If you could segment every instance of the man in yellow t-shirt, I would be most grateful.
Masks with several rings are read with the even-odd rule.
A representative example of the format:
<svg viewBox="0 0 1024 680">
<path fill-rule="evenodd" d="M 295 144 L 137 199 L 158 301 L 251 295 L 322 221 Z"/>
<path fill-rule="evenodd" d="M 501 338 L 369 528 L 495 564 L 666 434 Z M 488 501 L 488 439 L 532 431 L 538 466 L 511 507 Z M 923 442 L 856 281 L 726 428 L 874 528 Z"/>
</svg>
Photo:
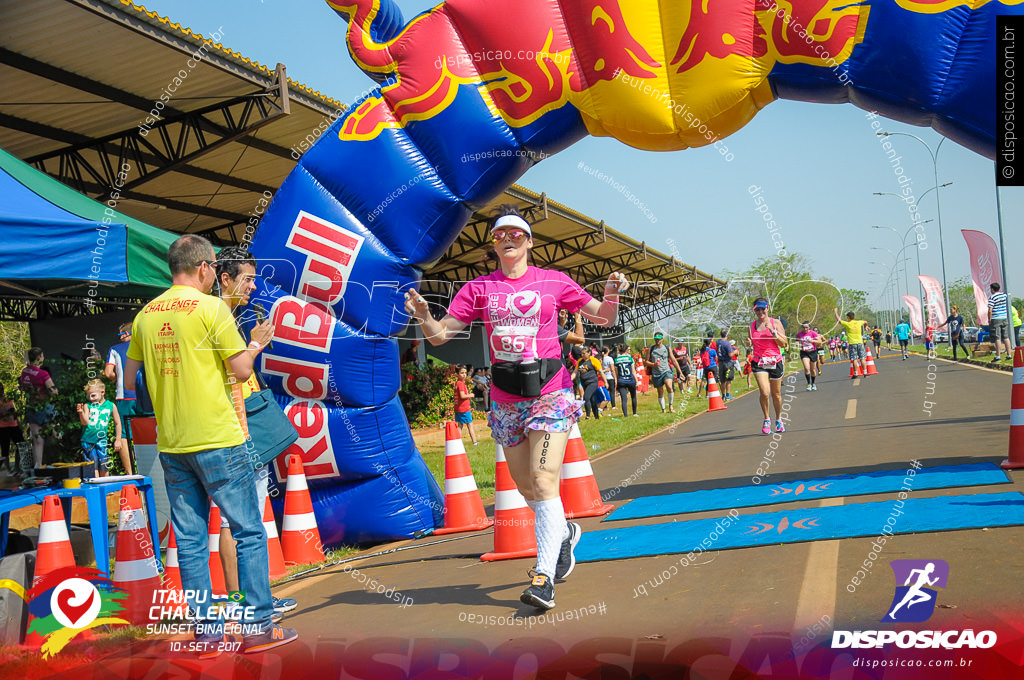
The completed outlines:
<svg viewBox="0 0 1024 680">
<path fill-rule="evenodd" d="M 849 350 L 849 357 L 859 369 L 862 375 L 866 376 L 866 354 L 863 335 L 863 327 L 870 327 L 867 321 L 855 319 L 855 314 L 851 311 L 846 314 L 847 319 L 845 322 L 839 315 L 838 309 L 834 308 L 835 317 L 845 330 L 847 335 Z M 854 376 L 850 377 L 856 377 L 856 371 L 854 371 Z"/>
<path fill-rule="evenodd" d="M 178 548 L 178 558 L 184 590 L 199 593 L 189 603 L 200 621 L 194 632 L 201 656 L 217 656 L 223 636 L 223 623 L 203 623 L 204 619 L 214 619 L 208 563 L 208 497 L 212 498 L 228 521 L 237 542 L 239 581 L 252 617 L 243 621 L 243 650 L 254 653 L 295 640 L 296 631 L 273 625 L 266 536 L 257 502 L 253 471 L 244 448 L 244 436 L 230 397 L 229 370 L 239 381 L 250 378 L 255 357 L 274 334 L 270 323 L 255 328 L 248 348 L 239 333 L 226 303 L 209 295 L 216 277 L 214 247 L 198 235 L 183 235 L 169 247 L 168 258 L 173 287 L 145 305 L 134 320 L 125 369 L 125 387 L 133 390 L 137 369 L 143 367 L 158 426 L 158 443 Z"/>
</svg>

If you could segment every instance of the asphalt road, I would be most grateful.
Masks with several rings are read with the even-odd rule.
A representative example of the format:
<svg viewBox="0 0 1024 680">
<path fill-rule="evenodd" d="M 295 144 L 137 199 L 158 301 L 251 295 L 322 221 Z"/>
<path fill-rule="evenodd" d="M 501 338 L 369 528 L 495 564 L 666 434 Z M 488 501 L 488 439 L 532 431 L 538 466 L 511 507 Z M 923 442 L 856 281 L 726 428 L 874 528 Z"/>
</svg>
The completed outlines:
<svg viewBox="0 0 1024 680">
<path fill-rule="evenodd" d="M 672 643 L 704 644 L 709 650 L 681 660 L 702 672 L 691 677 L 723 677 L 748 653 L 751 637 L 809 646 L 829 637 L 831 629 L 877 628 L 893 597 L 894 585 L 889 559 L 943 559 L 950 564 L 950 578 L 932 618 L 925 625 L 939 629 L 974 627 L 1024 612 L 1024 595 L 1018 581 L 1024 570 L 1024 526 L 896 535 L 877 553 L 870 538 L 817 541 L 708 552 L 676 572 L 665 571 L 680 563 L 680 554 L 582 563 L 556 590 L 557 609 L 542 617 L 518 602 L 532 559 L 482 563 L 478 556 L 493 546 L 489 531 L 439 543 L 436 536 L 395 545 L 416 547 L 302 577 L 274 592 L 300 601 L 286 621 L 313 650 L 349 650 L 346 673 L 376 677 L 365 665 L 349 666 L 352 658 L 376 660 L 413 675 L 418 663 L 441 668 L 448 659 L 459 677 L 469 654 L 500 656 L 520 647 L 534 650 L 541 665 L 576 645 L 565 664 L 587 668 L 604 654 L 635 662 L 650 653 L 655 668 Z M 850 381 L 847 365 L 828 365 L 816 392 L 806 392 L 802 374 L 796 376 L 788 429 L 773 455 L 760 429 L 761 419 L 756 392 L 731 402 L 727 410 L 700 415 L 593 462 L 600 489 L 617 506 L 641 496 L 746 485 L 760 473 L 765 484 L 864 471 L 907 469 L 915 459 L 925 466 L 1002 460 L 1006 457 L 1011 378 L 1008 374 L 917 357 L 902 362 L 898 356 L 878 359 L 879 375 Z M 894 492 L 742 509 L 741 513 L 895 500 Z M 1024 472 L 1016 472 L 1009 485 L 912 491 L 911 498 L 958 494 L 1024 491 Z M 598 518 L 580 520 L 584 530 L 723 516 L 718 511 L 608 523 Z M 877 556 L 870 571 L 850 593 L 851 579 L 873 551 Z M 491 677 L 512 673 L 512 666 L 502 666 Z"/>
</svg>

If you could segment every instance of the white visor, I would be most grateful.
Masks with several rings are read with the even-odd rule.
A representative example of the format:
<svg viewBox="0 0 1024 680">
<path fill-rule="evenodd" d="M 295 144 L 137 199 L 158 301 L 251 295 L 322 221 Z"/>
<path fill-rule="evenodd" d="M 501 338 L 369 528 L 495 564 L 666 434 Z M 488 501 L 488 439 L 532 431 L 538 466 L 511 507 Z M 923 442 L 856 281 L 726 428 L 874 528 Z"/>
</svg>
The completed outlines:
<svg viewBox="0 0 1024 680">
<path fill-rule="evenodd" d="M 508 227 L 523 229 L 532 239 L 532 230 L 526 220 L 516 215 L 505 215 L 498 218 L 491 230 L 492 234 L 496 229 Z"/>
</svg>

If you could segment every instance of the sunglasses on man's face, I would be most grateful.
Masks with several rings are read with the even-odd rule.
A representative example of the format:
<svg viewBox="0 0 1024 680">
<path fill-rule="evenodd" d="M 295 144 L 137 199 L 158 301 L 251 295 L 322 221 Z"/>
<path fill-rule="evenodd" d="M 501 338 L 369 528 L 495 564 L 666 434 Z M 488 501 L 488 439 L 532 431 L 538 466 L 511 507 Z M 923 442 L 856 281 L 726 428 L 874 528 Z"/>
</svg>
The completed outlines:
<svg viewBox="0 0 1024 680">
<path fill-rule="evenodd" d="M 511 238 L 512 241 L 517 244 L 523 241 L 527 235 L 526 231 L 519 229 L 511 229 L 507 230 L 499 230 L 492 232 L 493 242 L 497 243 L 501 242 L 507 238 Z"/>
</svg>

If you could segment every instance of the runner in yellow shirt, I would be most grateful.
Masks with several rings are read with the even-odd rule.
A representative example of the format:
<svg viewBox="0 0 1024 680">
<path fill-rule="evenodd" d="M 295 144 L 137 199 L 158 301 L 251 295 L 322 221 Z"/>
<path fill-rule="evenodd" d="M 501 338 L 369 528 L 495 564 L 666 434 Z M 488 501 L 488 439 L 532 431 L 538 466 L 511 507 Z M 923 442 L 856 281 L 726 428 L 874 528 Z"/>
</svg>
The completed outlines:
<svg viewBox="0 0 1024 680">
<path fill-rule="evenodd" d="M 835 319 L 842 325 L 846 332 L 849 346 L 849 356 L 855 365 L 859 365 L 862 374 L 866 376 L 866 365 L 865 361 L 866 355 L 863 334 L 863 327 L 870 327 L 867 321 L 855 319 L 855 314 L 851 311 L 846 314 L 847 319 L 845 322 L 840 316 L 837 308 L 834 308 Z"/>
</svg>

